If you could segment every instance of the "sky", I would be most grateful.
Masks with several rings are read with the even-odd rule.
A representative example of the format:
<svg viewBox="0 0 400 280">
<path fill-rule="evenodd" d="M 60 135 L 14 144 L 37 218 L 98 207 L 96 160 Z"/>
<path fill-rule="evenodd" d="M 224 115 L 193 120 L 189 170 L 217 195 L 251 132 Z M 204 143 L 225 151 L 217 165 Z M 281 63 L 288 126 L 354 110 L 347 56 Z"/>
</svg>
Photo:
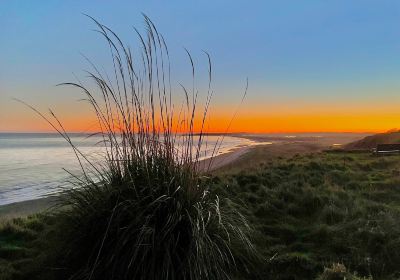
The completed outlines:
<svg viewBox="0 0 400 280">
<path fill-rule="evenodd" d="M 94 29 L 94 24 L 82 14 L 89 14 L 114 30 L 127 43 L 134 46 L 138 42 L 132 26 L 144 31 L 143 13 L 149 16 L 166 39 L 171 55 L 172 78 L 174 91 L 179 92 L 179 83 L 190 85 L 190 66 L 184 48 L 191 52 L 199 71 L 198 84 L 201 89 L 206 82 L 207 61 L 201 50 L 206 50 L 211 54 L 213 65 L 213 88 L 215 92 L 210 113 L 210 131 L 225 131 L 235 111 L 239 108 L 230 128 L 230 132 L 381 132 L 400 127 L 400 2 L 383 0 L 324 0 L 228 1 L 224 0 L 182 1 L 131 0 L 127 1 L 68 1 L 44 0 L 38 1 L 0 0 L 0 132 L 51 131 L 50 127 L 30 110 L 12 98 L 18 98 L 45 112 L 49 108 L 56 112 L 69 131 L 86 131 L 94 128 L 93 114 L 86 104 L 78 101 L 82 96 L 79 91 L 54 85 L 85 78 L 85 70 L 90 68 L 82 53 L 108 72 L 112 70 L 107 46 Z M 248 94 L 244 102 L 239 104 L 248 78 L 249 83 Z"/>
</svg>

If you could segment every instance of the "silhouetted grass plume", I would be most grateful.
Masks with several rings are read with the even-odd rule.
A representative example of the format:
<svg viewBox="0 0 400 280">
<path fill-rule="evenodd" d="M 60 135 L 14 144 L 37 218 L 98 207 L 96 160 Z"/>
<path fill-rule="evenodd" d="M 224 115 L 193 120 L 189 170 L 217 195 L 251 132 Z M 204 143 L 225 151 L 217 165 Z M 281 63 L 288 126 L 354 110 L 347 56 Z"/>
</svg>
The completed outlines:
<svg viewBox="0 0 400 280">
<path fill-rule="evenodd" d="M 206 53 L 209 64 L 208 73 L 208 88 L 204 109 L 198 110 L 198 92 L 194 87 L 190 90 L 182 86 L 185 101 L 178 106 L 174 105 L 174 99 L 170 75 L 169 53 L 165 40 L 148 17 L 144 16 L 146 31 L 144 35 L 135 29 L 143 52 L 135 56 L 129 47 L 110 29 L 92 18 L 109 47 L 113 65 L 113 73 L 111 77 L 103 73 L 87 58 L 93 70 L 87 73 L 97 86 L 94 91 L 80 83 L 64 83 L 82 90 L 97 116 L 99 131 L 105 150 L 105 161 L 100 163 L 93 162 L 73 144 L 59 119 L 51 112 L 50 119 L 33 108 L 39 114 L 70 143 L 82 167 L 82 176 L 75 176 L 76 187 L 62 196 L 64 209 L 55 214 L 59 224 L 53 254 L 55 261 L 49 269 L 57 278 L 82 279 L 229 279 L 237 272 L 236 267 L 246 268 L 247 260 L 256 253 L 249 239 L 249 227 L 244 217 L 226 202 L 222 208 L 220 197 L 210 194 L 207 185 L 207 178 L 203 177 L 199 165 L 202 150 L 204 129 L 212 95 L 211 84 L 212 70 L 210 56 Z M 193 82 L 195 77 L 195 67 L 191 55 L 187 50 L 192 72 Z M 219 149 L 216 145 L 213 154 Z"/>
</svg>

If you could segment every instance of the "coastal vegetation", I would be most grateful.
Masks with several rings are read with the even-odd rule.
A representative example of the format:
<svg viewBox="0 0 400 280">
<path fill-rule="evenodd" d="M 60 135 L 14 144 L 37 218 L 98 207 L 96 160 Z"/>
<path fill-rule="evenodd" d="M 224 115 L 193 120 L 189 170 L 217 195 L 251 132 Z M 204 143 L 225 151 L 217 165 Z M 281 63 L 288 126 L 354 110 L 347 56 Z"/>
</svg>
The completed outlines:
<svg viewBox="0 0 400 280">
<path fill-rule="evenodd" d="M 230 199 L 221 202 L 221 207 L 231 206 L 239 210 L 248 220 L 253 230 L 252 237 L 255 247 L 262 256 L 262 262 L 255 260 L 252 269 L 247 273 L 248 266 L 237 266 L 243 272 L 238 279 L 312 279 L 361 279 L 398 279 L 399 275 L 398 263 L 400 262 L 400 226 L 398 222 L 400 218 L 400 199 L 399 178 L 400 162 L 398 156 L 377 157 L 365 152 L 328 151 L 324 152 L 285 157 L 266 158 L 256 166 L 240 171 L 215 171 L 211 179 L 211 193 Z M 10 275 L 8 279 L 26 279 L 27 275 L 33 279 L 35 275 L 41 275 L 50 268 L 39 263 L 51 253 L 47 249 L 54 239 L 57 219 L 50 215 L 39 214 L 25 219 L 18 219 L 7 222 L 1 228 L 0 256 L 1 262 L 1 275 Z M 256 147 L 246 160 L 261 147 Z"/>
<path fill-rule="evenodd" d="M 267 260 L 260 272 L 265 278 L 278 279 L 313 279 L 327 267 L 334 263 L 339 263 L 345 266 L 347 270 L 372 279 L 398 279 L 400 227 L 397 221 L 400 217 L 400 175 L 399 171 L 400 163 L 398 156 L 377 157 L 367 152 L 325 151 L 321 153 L 298 155 L 288 158 L 265 159 L 257 168 L 234 173 L 215 178 L 219 192 L 228 194 L 231 199 L 241 205 L 241 209 L 257 230 L 256 244 Z"/>
</svg>

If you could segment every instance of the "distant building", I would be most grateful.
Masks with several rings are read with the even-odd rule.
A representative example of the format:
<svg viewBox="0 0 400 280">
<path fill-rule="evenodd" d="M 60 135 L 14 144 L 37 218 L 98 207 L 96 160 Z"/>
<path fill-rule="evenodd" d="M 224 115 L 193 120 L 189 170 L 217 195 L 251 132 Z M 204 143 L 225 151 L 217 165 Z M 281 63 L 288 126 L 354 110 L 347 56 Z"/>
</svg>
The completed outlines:
<svg viewBox="0 0 400 280">
<path fill-rule="evenodd" d="M 399 153 L 400 155 L 400 144 L 377 144 L 376 150 L 375 148 L 374 151 L 377 154 L 383 154 L 381 155 L 388 154 L 395 154 Z"/>
</svg>

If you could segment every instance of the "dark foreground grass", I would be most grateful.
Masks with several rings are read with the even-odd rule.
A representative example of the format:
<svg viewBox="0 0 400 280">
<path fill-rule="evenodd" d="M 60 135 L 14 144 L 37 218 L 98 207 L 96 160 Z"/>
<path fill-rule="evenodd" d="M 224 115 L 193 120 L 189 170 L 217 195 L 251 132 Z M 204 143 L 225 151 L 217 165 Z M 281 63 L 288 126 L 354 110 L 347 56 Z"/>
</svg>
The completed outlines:
<svg viewBox="0 0 400 280">
<path fill-rule="evenodd" d="M 17 279 L 40 279 L 41 276 L 44 279 L 48 279 L 44 267 L 42 266 L 52 253 L 49 251 L 50 245 L 55 236 L 55 221 L 51 216 L 39 214 L 23 218 L 16 218 L 12 220 L 2 222 L 0 229 L 0 280 Z"/>
<path fill-rule="evenodd" d="M 262 252 L 266 261 L 253 267 L 250 275 L 240 276 L 244 279 L 253 279 L 257 275 L 264 279 L 345 279 L 362 279 L 368 277 L 375 279 L 398 279 L 400 275 L 400 192 L 400 158 L 396 156 L 386 157 L 375 157 L 367 153 L 339 153 L 326 152 L 317 154 L 296 156 L 288 159 L 276 159 L 271 162 L 262 164 L 257 170 L 237 172 L 226 175 L 213 177 L 213 193 L 230 198 L 230 202 L 222 202 L 224 207 L 231 203 L 244 214 L 255 229 L 253 236 L 258 250 Z M 12 227 L 6 226 L 2 228 L 0 248 L 1 256 L 1 269 L 13 276 L 41 268 L 34 256 L 46 253 L 42 235 L 47 235 L 46 240 L 52 240 L 52 220 L 44 217 L 36 217 L 25 220 L 15 220 Z"/>
</svg>

